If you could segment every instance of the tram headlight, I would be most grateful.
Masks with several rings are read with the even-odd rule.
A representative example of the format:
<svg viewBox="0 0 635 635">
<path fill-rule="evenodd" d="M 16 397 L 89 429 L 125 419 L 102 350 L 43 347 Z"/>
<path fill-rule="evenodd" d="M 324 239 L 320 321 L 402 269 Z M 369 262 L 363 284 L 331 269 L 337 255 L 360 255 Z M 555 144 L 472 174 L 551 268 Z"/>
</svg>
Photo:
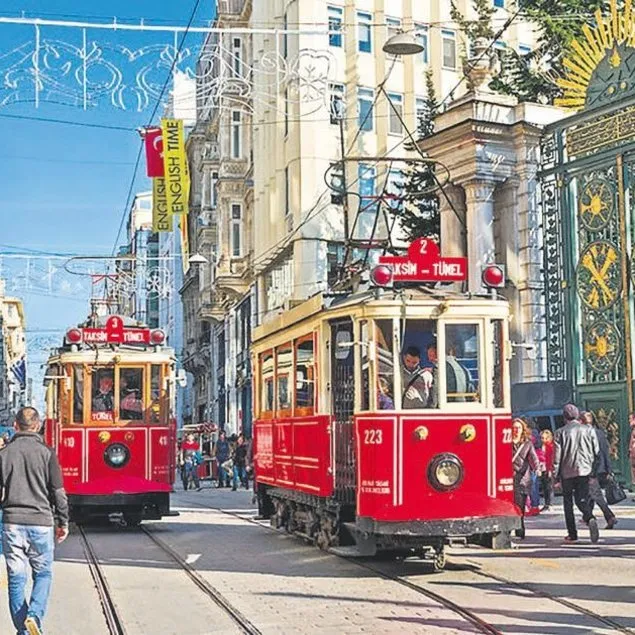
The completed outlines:
<svg viewBox="0 0 635 635">
<path fill-rule="evenodd" d="M 429 464 L 428 473 L 428 478 L 432 486 L 436 489 L 442 491 L 447 491 L 456 488 L 462 481 L 464 474 L 463 466 L 459 458 L 452 454 L 444 454 L 435 456 Z"/>
<path fill-rule="evenodd" d="M 122 468 L 130 461 L 130 451 L 126 446 L 120 443 L 116 443 L 109 446 L 104 453 L 104 461 L 110 466 L 114 468 Z"/>
</svg>

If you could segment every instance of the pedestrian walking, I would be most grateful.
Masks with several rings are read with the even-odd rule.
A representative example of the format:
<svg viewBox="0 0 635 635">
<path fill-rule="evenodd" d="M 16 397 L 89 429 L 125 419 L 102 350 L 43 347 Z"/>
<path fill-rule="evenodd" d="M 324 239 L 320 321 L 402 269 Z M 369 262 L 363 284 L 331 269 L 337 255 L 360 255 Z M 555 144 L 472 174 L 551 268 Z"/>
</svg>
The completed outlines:
<svg viewBox="0 0 635 635">
<path fill-rule="evenodd" d="M 546 430 L 541 431 L 541 437 L 542 445 L 540 449 L 536 451 L 540 465 L 541 474 L 540 481 L 542 488 L 544 500 L 544 505 L 541 511 L 550 510 L 553 490 L 554 443 L 552 430 Z"/>
<path fill-rule="evenodd" d="M 573 507 L 574 497 L 577 507 L 582 511 L 584 522 L 588 525 L 592 542 L 596 543 L 599 539 L 599 529 L 591 508 L 591 500 L 589 490 L 589 482 L 599 450 L 598 438 L 591 426 L 583 425 L 580 421 L 579 409 L 573 404 L 567 404 L 563 410 L 565 425 L 557 431 L 555 440 L 554 467 L 554 474 L 559 475 L 562 483 L 563 502 L 566 526 L 568 534 L 564 539 L 565 543 L 574 543 L 578 541 L 578 536 Z"/>
<path fill-rule="evenodd" d="M 4 436 L 0 436 L 0 450 L 7 446 L 7 442 Z M 0 533 L 2 529 L 3 514 L 1 506 L 0 508 Z M 0 555 L 2 555 L 3 551 L 2 546 L 2 542 L 0 539 Z"/>
<path fill-rule="evenodd" d="M 531 470 L 539 471 L 539 462 L 531 438 L 531 433 L 525 422 L 521 419 L 515 419 L 512 424 L 512 448 L 513 456 L 512 461 L 514 473 L 514 500 L 521 513 L 521 528 L 516 531 L 516 536 L 525 539 L 525 504 L 531 485 Z"/>
<path fill-rule="evenodd" d="M 16 418 L 17 432 L 7 447 L 0 452 L 0 485 L 2 489 L 2 507 L 4 514 L 4 525 L 2 531 L 2 541 L 5 555 L 8 578 L 9 605 L 12 621 L 18 635 L 40 635 L 51 588 L 55 538 L 59 544 L 68 537 L 68 504 L 58 460 L 54 451 L 45 445 L 38 433 L 41 427 L 39 414 L 33 407 L 26 407 L 19 411 Z M 25 598 L 28 578 L 28 567 L 31 568 L 32 589 L 30 599 Z"/>
<path fill-rule="evenodd" d="M 248 447 L 246 443 L 244 435 L 240 434 L 237 439 L 232 458 L 233 462 L 233 483 L 232 490 L 236 492 L 239 480 L 247 490 L 249 488 L 247 475 L 246 471 Z"/>
<path fill-rule="evenodd" d="M 610 508 L 606 500 L 602 491 L 606 486 L 612 471 L 609 450 L 608 440 L 606 434 L 595 422 L 591 412 L 584 412 L 581 419 L 584 424 L 592 427 L 597 437 L 599 446 L 599 453 L 596 460 L 592 474 L 589 480 L 590 504 L 591 512 L 596 502 L 602 511 L 607 524 L 605 529 L 613 529 L 617 523 L 615 515 Z"/>
<path fill-rule="evenodd" d="M 191 481 L 197 491 L 201 491 L 200 481 L 198 471 L 198 467 L 203 461 L 202 455 L 199 449 L 199 444 L 196 442 L 194 434 L 189 433 L 181 448 L 182 481 L 184 490 L 188 490 Z"/>
<path fill-rule="evenodd" d="M 221 488 L 227 486 L 229 488 L 230 476 L 223 466 L 230 458 L 231 453 L 229 443 L 226 438 L 226 434 L 224 430 L 221 430 L 215 446 L 215 459 L 217 464 L 218 474 L 218 487 Z"/>
<path fill-rule="evenodd" d="M 530 473 L 530 481 L 528 501 L 528 508 L 526 512 L 527 516 L 534 516 L 540 514 L 540 477 L 537 471 L 531 468 Z M 527 425 L 530 433 L 530 439 L 537 453 L 542 446 L 541 436 L 539 431 L 534 422 Z"/>
</svg>

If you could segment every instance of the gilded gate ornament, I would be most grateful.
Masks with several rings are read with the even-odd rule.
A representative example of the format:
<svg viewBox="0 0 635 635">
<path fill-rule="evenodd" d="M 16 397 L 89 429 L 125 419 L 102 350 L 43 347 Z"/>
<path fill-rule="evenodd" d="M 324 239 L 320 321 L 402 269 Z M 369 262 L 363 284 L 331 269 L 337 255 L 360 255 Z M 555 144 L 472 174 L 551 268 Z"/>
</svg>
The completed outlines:
<svg viewBox="0 0 635 635">
<path fill-rule="evenodd" d="M 617 414 L 616 409 L 608 409 L 600 408 L 597 410 L 592 411 L 593 416 L 599 427 L 605 431 L 609 445 L 609 454 L 612 459 L 617 461 L 620 457 L 619 449 L 620 435 L 619 423 L 617 421 Z"/>
<path fill-rule="evenodd" d="M 587 183 L 579 199 L 579 216 L 581 224 L 589 231 L 594 232 L 599 231 L 607 226 L 613 215 L 615 210 L 615 194 L 613 186 L 606 180 L 602 178 L 594 178 Z"/>
<path fill-rule="evenodd" d="M 619 299 L 622 285 L 620 268 L 621 256 L 617 248 L 608 241 L 597 241 L 588 245 L 581 254 L 577 269 L 577 289 L 580 299 L 587 308 L 597 311 L 604 311 L 612 306 Z"/>
<path fill-rule="evenodd" d="M 614 368 L 618 361 L 620 356 L 620 338 L 618 330 L 613 325 L 606 321 L 602 320 L 594 323 L 586 330 L 584 345 L 586 362 L 592 370 L 601 375 L 607 374 Z"/>
</svg>

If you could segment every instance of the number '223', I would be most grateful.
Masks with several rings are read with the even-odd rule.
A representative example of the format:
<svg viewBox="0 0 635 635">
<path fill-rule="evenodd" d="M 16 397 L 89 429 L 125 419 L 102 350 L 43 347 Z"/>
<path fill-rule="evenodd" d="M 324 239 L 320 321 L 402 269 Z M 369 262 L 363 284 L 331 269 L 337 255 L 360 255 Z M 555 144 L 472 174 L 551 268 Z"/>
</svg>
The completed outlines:
<svg viewBox="0 0 635 635">
<path fill-rule="evenodd" d="M 364 437 L 364 445 L 378 445 L 383 443 L 383 434 L 382 430 L 378 429 L 369 429 L 365 430 Z"/>
</svg>

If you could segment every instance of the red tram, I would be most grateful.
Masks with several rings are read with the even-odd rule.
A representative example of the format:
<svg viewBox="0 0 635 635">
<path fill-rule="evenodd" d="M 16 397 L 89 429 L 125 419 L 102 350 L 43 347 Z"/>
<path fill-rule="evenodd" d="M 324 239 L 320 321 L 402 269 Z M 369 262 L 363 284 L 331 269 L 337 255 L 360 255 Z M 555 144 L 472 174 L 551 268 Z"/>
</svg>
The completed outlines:
<svg viewBox="0 0 635 635">
<path fill-rule="evenodd" d="M 509 306 L 504 300 L 446 295 L 438 291 L 403 290 L 379 295 L 370 291 L 332 302 L 319 295 L 254 331 L 253 365 L 255 372 L 256 420 L 254 426 L 256 474 L 261 512 L 270 517 L 273 525 L 301 535 L 325 549 L 334 547 L 352 554 L 373 555 L 380 551 L 415 553 L 433 560 L 436 567 L 444 566 L 444 545 L 454 542 L 487 544 L 494 547 L 508 545 L 511 531 L 520 527 L 519 513 L 513 502 L 508 324 Z"/>
<path fill-rule="evenodd" d="M 122 512 L 126 524 L 135 525 L 146 519 L 157 519 L 170 514 L 170 494 L 175 473 L 176 443 L 176 424 L 173 405 L 176 378 L 174 351 L 163 346 L 165 335 L 161 330 L 150 330 L 126 318 L 110 316 L 106 318 L 97 318 L 67 332 L 62 347 L 56 350 L 48 360 L 47 385 L 47 417 L 45 425 L 45 441 L 56 449 L 61 465 L 73 521 L 82 522 L 92 517 L 103 517 Z"/>
</svg>

